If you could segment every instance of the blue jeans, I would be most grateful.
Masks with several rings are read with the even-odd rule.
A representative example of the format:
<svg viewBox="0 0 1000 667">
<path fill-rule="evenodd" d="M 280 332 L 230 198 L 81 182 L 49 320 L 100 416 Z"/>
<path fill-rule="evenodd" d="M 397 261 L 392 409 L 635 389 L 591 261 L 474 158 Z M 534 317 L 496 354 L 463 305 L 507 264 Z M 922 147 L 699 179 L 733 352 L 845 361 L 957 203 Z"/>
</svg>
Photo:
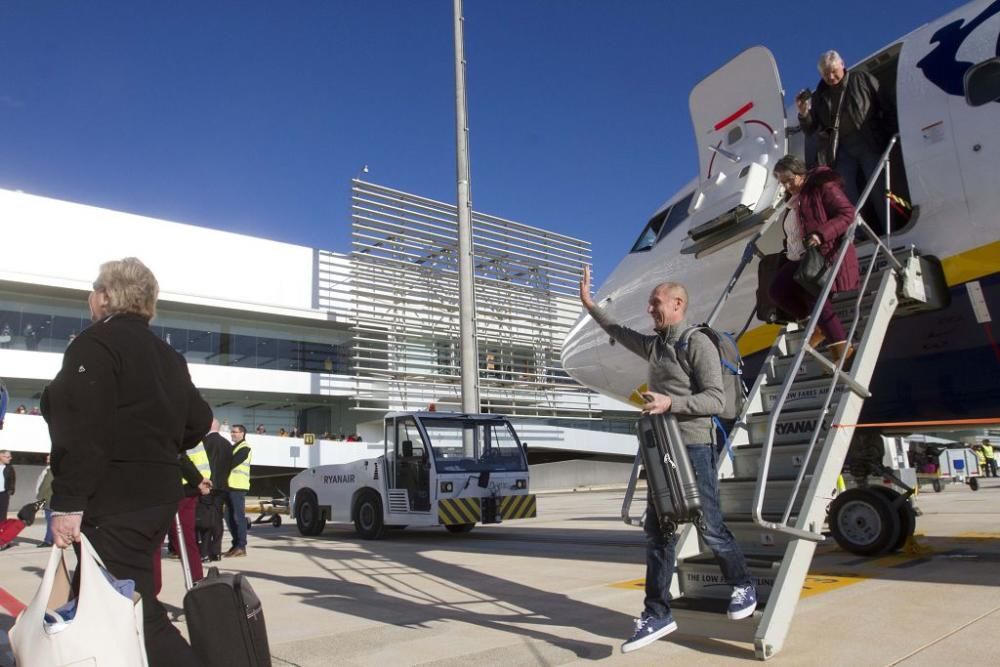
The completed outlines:
<svg viewBox="0 0 1000 667">
<path fill-rule="evenodd" d="M 51 525 L 52 519 L 52 511 L 47 507 L 44 508 L 44 513 L 46 524 L 46 530 L 43 542 L 50 545 L 54 543 L 54 536 Z"/>
<path fill-rule="evenodd" d="M 227 525 L 233 539 L 233 548 L 245 549 L 247 544 L 247 535 L 245 509 L 245 503 L 246 491 L 229 490 L 227 499 L 226 510 L 226 519 Z"/>
<path fill-rule="evenodd" d="M 720 505 L 716 466 L 717 455 L 713 444 L 703 445 L 687 445 L 687 451 L 695 472 L 701 499 L 705 530 L 699 529 L 700 535 L 713 552 L 729 586 L 750 585 L 752 581 L 742 552 L 734 537 L 724 523 Z M 659 525 L 658 516 L 652 504 L 648 502 L 644 526 L 647 542 L 646 552 L 645 613 L 656 618 L 666 617 L 670 613 L 669 602 L 669 590 L 675 567 L 675 550 L 676 536 L 665 536 Z"/>
</svg>

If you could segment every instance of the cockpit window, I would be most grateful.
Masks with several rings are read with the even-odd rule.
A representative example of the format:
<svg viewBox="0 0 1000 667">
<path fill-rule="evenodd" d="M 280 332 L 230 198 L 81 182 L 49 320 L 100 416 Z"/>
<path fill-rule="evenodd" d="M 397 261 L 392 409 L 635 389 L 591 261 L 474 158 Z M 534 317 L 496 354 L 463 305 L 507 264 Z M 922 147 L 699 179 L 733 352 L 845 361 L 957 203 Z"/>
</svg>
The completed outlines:
<svg viewBox="0 0 1000 667">
<path fill-rule="evenodd" d="M 633 246 L 630 252 L 633 253 L 649 250 L 656 242 L 661 228 L 665 219 L 669 213 L 670 208 L 657 215 L 649 221 Z"/>
<path fill-rule="evenodd" d="M 667 217 L 659 232 L 658 239 L 662 239 L 673 230 L 688 217 L 688 210 L 694 193 L 692 192 L 678 202 L 671 208 Z"/>
<path fill-rule="evenodd" d="M 688 210 L 694 193 L 692 192 L 669 208 L 659 213 L 648 222 L 630 252 L 634 253 L 648 250 L 675 228 L 688 217 Z"/>
</svg>

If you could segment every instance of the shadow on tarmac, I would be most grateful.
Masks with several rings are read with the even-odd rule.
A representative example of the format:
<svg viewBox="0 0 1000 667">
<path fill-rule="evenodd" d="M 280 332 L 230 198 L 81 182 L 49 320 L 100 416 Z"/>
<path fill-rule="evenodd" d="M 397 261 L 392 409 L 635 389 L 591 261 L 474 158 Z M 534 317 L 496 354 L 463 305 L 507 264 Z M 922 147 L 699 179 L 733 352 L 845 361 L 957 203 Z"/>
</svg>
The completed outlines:
<svg viewBox="0 0 1000 667">
<path fill-rule="evenodd" d="M 300 596 L 302 603 L 395 626 L 421 628 L 436 622 L 457 621 L 503 632 L 512 632 L 571 652 L 579 659 L 598 660 L 612 656 L 621 637 L 632 625 L 630 616 L 521 584 L 511 579 L 425 557 L 416 551 L 398 548 L 399 542 L 364 542 L 369 551 L 335 550 L 290 543 L 272 544 L 270 548 L 303 554 L 328 572 L 328 576 L 300 576 L 243 570 L 248 576 L 273 581 L 305 591 L 287 593 Z M 610 643 L 598 643 L 563 637 L 552 626 L 576 627 L 594 636 L 607 638 Z M 442 534 L 443 539 L 428 541 L 437 547 L 453 550 L 463 542 Z M 419 578 L 426 578 L 428 586 L 420 586 Z M 358 578 L 371 580 L 371 584 L 357 582 Z M 469 552 L 483 553 L 481 549 L 468 548 Z M 385 594 L 387 588 L 397 594 Z"/>
</svg>

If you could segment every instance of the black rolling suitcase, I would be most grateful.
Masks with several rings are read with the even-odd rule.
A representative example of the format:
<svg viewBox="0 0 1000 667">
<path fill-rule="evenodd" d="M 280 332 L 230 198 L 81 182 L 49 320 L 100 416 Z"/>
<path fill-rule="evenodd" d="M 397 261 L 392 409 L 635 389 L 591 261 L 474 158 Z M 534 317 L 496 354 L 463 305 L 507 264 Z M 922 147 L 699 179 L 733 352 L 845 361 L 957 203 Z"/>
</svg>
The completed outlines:
<svg viewBox="0 0 1000 667">
<path fill-rule="evenodd" d="M 640 418 L 638 431 L 641 457 L 646 474 L 649 497 L 659 519 L 659 523 L 665 534 L 674 534 L 679 523 L 701 523 L 701 501 L 693 468 L 682 440 L 676 417 L 668 414 L 652 415 L 645 414 Z"/>
<path fill-rule="evenodd" d="M 244 574 L 221 573 L 213 566 L 204 578 L 188 591 L 184 599 L 184 609 L 192 646 L 203 667 L 270 667 L 271 662 L 264 618 L 261 603 Z"/>
</svg>

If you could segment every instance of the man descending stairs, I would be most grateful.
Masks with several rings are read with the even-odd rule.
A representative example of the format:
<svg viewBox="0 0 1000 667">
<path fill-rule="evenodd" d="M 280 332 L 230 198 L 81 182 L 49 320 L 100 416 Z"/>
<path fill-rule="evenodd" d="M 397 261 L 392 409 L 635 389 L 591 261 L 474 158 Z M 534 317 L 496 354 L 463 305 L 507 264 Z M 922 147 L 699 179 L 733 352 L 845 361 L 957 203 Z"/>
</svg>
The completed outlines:
<svg viewBox="0 0 1000 667">
<path fill-rule="evenodd" d="M 855 357 L 836 364 L 807 343 L 817 323 L 818 308 L 806 326 L 790 322 L 776 339 L 760 371 L 727 445 L 732 459 L 720 461 L 720 498 L 722 515 L 746 557 L 747 566 L 756 585 L 757 606 L 751 620 L 735 624 L 726 617 L 731 598 L 716 561 L 688 525 L 679 533 L 676 546 L 678 578 L 672 590 L 672 615 L 682 633 L 752 643 L 760 660 L 774 656 L 784 643 L 817 543 L 824 539 L 822 533 L 828 507 L 837 495 L 837 484 L 857 422 L 890 320 L 897 314 L 932 309 L 938 305 L 932 287 L 939 283 L 940 265 L 919 256 L 914 248 L 903 248 L 891 256 L 880 242 L 864 265 L 862 287 L 856 292 L 839 295 L 834 301 L 835 309 L 844 322 L 851 322 L 849 339 L 856 341 Z M 853 489 L 842 495 L 851 502 L 840 504 L 838 516 L 831 515 L 830 522 L 856 544 L 862 553 L 876 553 L 901 547 L 912 528 L 909 503 L 896 502 L 882 489 Z M 640 462 L 638 456 L 622 513 L 627 518 Z"/>
</svg>

